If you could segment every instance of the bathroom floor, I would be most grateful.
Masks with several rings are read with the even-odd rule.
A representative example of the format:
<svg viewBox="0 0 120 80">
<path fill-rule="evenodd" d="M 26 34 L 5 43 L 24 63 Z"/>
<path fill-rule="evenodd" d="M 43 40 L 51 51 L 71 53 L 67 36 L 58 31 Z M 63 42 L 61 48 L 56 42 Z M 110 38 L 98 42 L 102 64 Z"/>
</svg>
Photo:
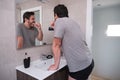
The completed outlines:
<svg viewBox="0 0 120 80">
<path fill-rule="evenodd" d="M 91 80 L 111 80 L 109 79 L 108 79 L 96 76 L 92 75 L 91 78 Z"/>
</svg>

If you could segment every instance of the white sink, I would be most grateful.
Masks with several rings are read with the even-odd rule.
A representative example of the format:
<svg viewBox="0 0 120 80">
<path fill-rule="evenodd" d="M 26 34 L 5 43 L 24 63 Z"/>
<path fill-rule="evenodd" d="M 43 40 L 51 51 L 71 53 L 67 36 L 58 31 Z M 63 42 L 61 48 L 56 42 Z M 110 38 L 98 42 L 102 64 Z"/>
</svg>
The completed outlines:
<svg viewBox="0 0 120 80">
<path fill-rule="evenodd" d="M 48 69 L 54 62 L 54 58 L 50 59 L 44 60 L 39 60 L 32 63 L 32 67 L 36 68 L 43 71 L 48 71 Z M 60 62 L 60 66 L 58 67 L 62 67 L 65 63 L 66 65 L 66 60 L 65 59 L 61 59 Z"/>
<path fill-rule="evenodd" d="M 44 60 L 34 63 L 33 65 L 34 67 L 40 69 L 41 70 L 48 71 L 48 69 L 50 66 L 51 65 L 54 63 L 54 59 L 53 58 L 51 59 Z"/>
<path fill-rule="evenodd" d="M 29 68 L 24 68 L 24 66 L 22 65 L 16 67 L 16 70 L 18 70 L 33 77 L 39 80 L 43 80 L 57 71 L 65 66 L 66 66 L 66 60 L 63 58 L 61 58 L 60 64 L 58 69 L 57 70 L 49 71 L 48 70 L 49 66 L 53 64 L 54 62 L 54 58 L 46 60 L 41 60 L 41 59 L 31 62 L 31 64 Z"/>
</svg>

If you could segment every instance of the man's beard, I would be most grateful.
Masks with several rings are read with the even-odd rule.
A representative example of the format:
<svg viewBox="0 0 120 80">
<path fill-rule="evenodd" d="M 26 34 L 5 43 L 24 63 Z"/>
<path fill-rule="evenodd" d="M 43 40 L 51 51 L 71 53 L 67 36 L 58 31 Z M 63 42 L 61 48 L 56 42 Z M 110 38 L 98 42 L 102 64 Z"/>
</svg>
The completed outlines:
<svg viewBox="0 0 120 80">
<path fill-rule="evenodd" d="M 30 23 L 30 27 L 34 27 L 35 22 L 31 22 L 33 23 Z"/>
</svg>

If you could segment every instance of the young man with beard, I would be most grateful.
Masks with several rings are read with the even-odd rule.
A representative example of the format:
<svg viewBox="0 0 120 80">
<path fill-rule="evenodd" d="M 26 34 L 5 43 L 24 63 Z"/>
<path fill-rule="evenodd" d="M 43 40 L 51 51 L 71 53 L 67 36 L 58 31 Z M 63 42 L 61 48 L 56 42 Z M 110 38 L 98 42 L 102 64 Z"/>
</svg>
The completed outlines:
<svg viewBox="0 0 120 80">
<path fill-rule="evenodd" d="M 19 23 L 17 27 L 17 48 L 19 49 L 24 48 L 31 47 L 35 46 L 35 41 L 36 37 L 40 42 L 43 38 L 43 34 L 40 23 L 36 23 L 35 21 L 34 12 L 25 12 L 23 15 L 23 23 Z"/>
</svg>

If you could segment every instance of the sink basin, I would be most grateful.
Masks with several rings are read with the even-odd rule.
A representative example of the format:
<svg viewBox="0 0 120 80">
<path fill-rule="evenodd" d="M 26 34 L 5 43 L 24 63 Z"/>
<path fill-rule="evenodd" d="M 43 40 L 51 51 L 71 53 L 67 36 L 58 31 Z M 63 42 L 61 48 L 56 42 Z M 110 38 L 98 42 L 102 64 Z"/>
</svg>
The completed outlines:
<svg viewBox="0 0 120 80">
<path fill-rule="evenodd" d="M 33 67 L 43 71 L 48 71 L 48 69 L 50 66 L 51 65 L 54 63 L 54 58 L 50 59 L 44 60 L 39 60 L 33 63 L 32 65 Z M 66 60 L 62 59 L 60 61 L 60 66 L 59 67 L 65 66 L 63 65 L 66 64 Z"/>
<path fill-rule="evenodd" d="M 48 71 L 49 66 L 53 64 L 54 63 L 54 59 L 47 59 L 49 60 L 45 60 L 39 61 L 33 64 L 34 67 L 45 71 Z"/>
</svg>

